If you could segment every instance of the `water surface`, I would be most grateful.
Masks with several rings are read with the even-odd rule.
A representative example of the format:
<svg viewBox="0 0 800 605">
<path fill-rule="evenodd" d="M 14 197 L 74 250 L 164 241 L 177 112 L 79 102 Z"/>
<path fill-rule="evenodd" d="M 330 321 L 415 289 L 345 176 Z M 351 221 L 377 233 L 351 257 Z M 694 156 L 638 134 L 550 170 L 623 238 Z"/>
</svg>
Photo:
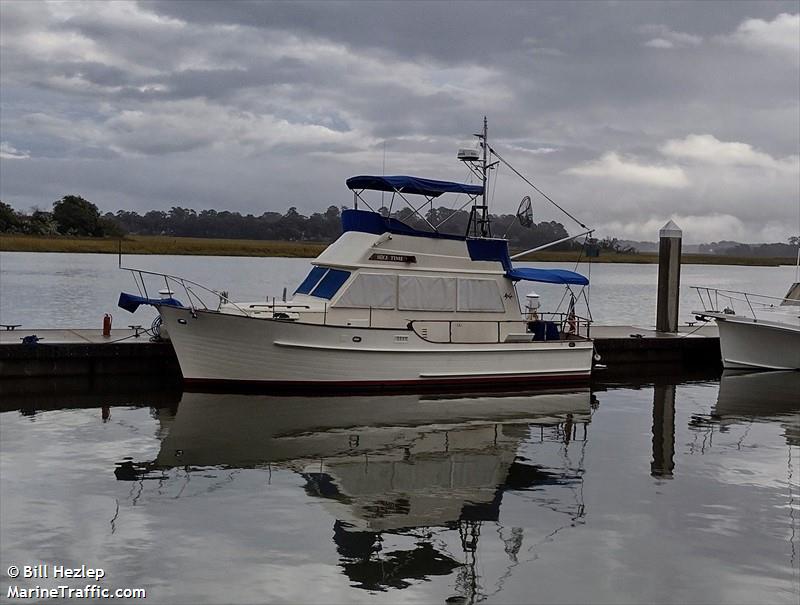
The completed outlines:
<svg viewBox="0 0 800 605">
<path fill-rule="evenodd" d="M 131 274 L 119 270 L 116 255 L 2 252 L 0 256 L 0 323 L 20 323 L 24 328 L 66 328 L 101 327 L 104 313 L 111 313 L 117 326 L 135 324 L 149 325 L 155 315 L 152 309 L 145 308 L 132 315 L 116 306 L 120 291 L 137 292 Z M 290 295 L 308 272 L 310 259 L 277 258 L 124 255 L 125 266 L 179 275 L 215 289 L 230 291 L 233 300 L 269 300 L 281 297 L 285 287 Z M 590 299 L 593 318 L 600 324 L 654 326 L 657 277 L 657 265 L 581 263 L 577 270 L 591 278 Z M 779 297 L 784 296 L 794 277 L 794 267 L 756 267 L 701 265 L 683 265 L 680 312 L 681 322 L 691 321 L 700 301 L 690 286 L 705 286 L 759 293 Z M 540 294 L 545 307 L 554 308 L 562 298 L 564 287 L 522 281 L 518 287 L 521 298 L 533 289 Z M 574 263 L 537 263 L 540 267 L 576 269 Z M 150 294 L 165 286 L 163 281 L 150 280 Z M 208 305 L 216 304 L 216 300 L 207 300 Z"/>
<path fill-rule="evenodd" d="M 597 384 L 590 390 L 462 396 L 413 395 L 336 397 L 282 397 L 171 392 L 143 393 L 88 392 L 41 388 L 39 396 L 22 387 L 3 399 L 0 417 L 0 567 L 41 562 L 96 565 L 106 569 L 105 586 L 147 587 L 149 603 L 296 602 L 335 603 L 441 603 L 453 596 L 467 602 L 508 603 L 796 603 L 800 588 L 798 561 L 798 448 L 800 437 L 800 373 L 781 372 L 681 381 L 660 379 L 635 385 Z"/>
</svg>

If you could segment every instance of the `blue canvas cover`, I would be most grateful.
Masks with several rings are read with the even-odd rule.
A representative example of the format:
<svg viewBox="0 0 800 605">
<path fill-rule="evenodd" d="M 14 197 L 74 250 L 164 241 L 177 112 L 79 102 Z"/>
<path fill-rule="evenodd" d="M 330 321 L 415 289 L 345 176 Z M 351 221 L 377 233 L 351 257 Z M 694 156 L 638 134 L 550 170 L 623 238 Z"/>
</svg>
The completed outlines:
<svg viewBox="0 0 800 605">
<path fill-rule="evenodd" d="M 118 306 L 123 309 L 133 313 L 142 305 L 163 306 L 183 307 L 183 304 L 178 300 L 172 297 L 164 299 L 160 298 L 148 298 L 123 292 L 119 296 Z"/>
<path fill-rule="evenodd" d="M 383 216 L 375 212 L 352 209 L 342 211 L 341 219 L 343 232 L 354 231 L 381 235 L 385 233 L 442 239 L 458 240 L 463 241 L 466 237 L 435 232 L 418 230 L 396 219 Z"/>
<path fill-rule="evenodd" d="M 501 239 L 467 239 L 467 247 L 471 260 L 478 261 L 496 261 L 501 263 L 506 270 L 511 269 L 511 261 L 509 257 L 507 240 Z"/>
<path fill-rule="evenodd" d="M 520 267 L 507 270 L 506 275 L 513 280 L 517 281 L 521 280 L 557 284 L 584 285 L 589 285 L 589 280 L 584 276 L 572 271 L 557 269 L 543 269 L 535 268 Z"/>
<path fill-rule="evenodd" d="M 368 190 L 392 192 L 398 191 L 407 194 L 416 194 L 431 197 L 437 197 L 445 193 L 462 193 L 472 195 L 483 195 L 483 186 L 435 180 L 418 177 L 401 175 L 393 176 L 375 176 L 364 175 L 348 178 L 346 184 L 350 190 Z"/>
</svg>

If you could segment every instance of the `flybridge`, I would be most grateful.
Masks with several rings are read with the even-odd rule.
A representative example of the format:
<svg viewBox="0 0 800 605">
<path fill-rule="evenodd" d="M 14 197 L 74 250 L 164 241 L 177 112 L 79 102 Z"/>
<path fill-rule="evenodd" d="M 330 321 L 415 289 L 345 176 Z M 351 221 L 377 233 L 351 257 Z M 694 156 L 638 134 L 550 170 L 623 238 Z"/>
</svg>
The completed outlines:
<svg viewBox="0 0 800 605">
<path fill-rule="evenodd" d="M 486 261 L 499 262 L 508 277 L 514 281 L 531 281 L 556 284 L 588 285 L 587 277 L 573 271 L 554 269 L 550 270 L 534 268 L 514 267 L 508 252 L 507 241 L 502 239 L 475 238 L 418 230 L 396 219 L 383 216 L 377 213 L 368 211 L 348 209 L 342 213 L 342 224 L 344 232 L 352 231 L 382 235 L 386 233 L 441 240 L 452 240 L 464 242 L 469 259 L 473 261 Z M 374 260 L 412 264 L 418 260 L 411 249 L 402 253 L 393 253 L 389 254 L 375 253 L 370 260 Z"/>
</svg>

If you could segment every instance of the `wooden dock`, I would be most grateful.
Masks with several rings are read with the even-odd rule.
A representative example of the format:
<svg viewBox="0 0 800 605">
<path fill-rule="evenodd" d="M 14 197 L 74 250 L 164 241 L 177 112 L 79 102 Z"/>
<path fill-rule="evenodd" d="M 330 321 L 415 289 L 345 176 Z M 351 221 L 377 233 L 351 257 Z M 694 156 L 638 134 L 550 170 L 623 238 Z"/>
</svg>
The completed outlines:
<svg viewBox="0 0 800 605">
<path fill-rule="evenodd" d="M 85 329 L 30 329 L 18 328 L 12 331 L 0 330 L 0 379 L 32 377 L 99 376 L 118 375 L 180 375 L 178 363 L 171 345 L 164 342 L 150 342 L 148 333 L 140 333 L 138 337 L 133 329 L 113 329 L 111 337 L 104 337 L 101 330 Z M 22 338 L 35 335 L 39 340 L 34 344 L 23 344 Z"/>
<path fill-rule="evenodd" d="M 99 329 L 47 329 L 35 330 L 19 328 L 12 331 L 0 331 L 0 379 L 32 377 L 99 376 L 114 376 L 146 375 L 153 377 L 180 377 L 180 371 L 173 349 L 168 342 L 151 342 L 147 333 L 136 334 L 133 329 L 113 329 L 111 337 L 104 337 Z M 591 332 L 596 351 L 601 357 L 600 364 L 615 372 L 637 372 L 644 368 L 651 371 L 660 365 L 674 367 L 716 367 L 720 365 L 719 339 L 716 325 L 696 326 L 680 326 L 677 334 L 658 332 L 653 329 L 634 326 L 593 326 Z M 35 344 L 23 344 L 22 338 L 34 335 L 40 340 Z"/>
<path fill-rule="evenodd" d="M 592 326 L 591 335 L 595 342 L 595 350 L 601 357 L 600 363 L 612 368 L 653 364 L 679 364 L 709 366 L 721 366 L 721 357 L 717 324 L 678 326 L 678 333 L 658 332 L 654 329 L 631 326 Z"/>
</svg>

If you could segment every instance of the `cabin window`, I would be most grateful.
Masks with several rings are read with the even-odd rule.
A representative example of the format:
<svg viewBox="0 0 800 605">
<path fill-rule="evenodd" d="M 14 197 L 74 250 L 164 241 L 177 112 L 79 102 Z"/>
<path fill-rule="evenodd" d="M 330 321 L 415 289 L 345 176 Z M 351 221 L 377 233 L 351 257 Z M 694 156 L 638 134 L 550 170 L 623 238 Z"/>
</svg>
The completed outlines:
<svg viewBox="0 0 800 605">
<path fill-rule="evenodd" d="M 361 308 L 394 309 L 397 301 L 397 276 L 390 274 L 357 273 L 352 282 L 333 306 L 347 308 Z"/>
<path fill-rule="evenodd" d="M 295 292 L 295 294 L 309 294 L 319 282 L 328 270 L 327 268 L 314 266 Z"/>
<path fill-rule="evenodd" d="M 458 299 L 457 306 L 457 311 L 490 312 L 504 312 L 505 308 L 503 302 L 496 280 L 486 279 L 465 279 L 459 278 L 457 286 Z"/>
<path fill-rule="evenodd" d="M 329 269 L 309 295 L 330 300 L 347 280 L 350 276 L 350 272 L 336 269 Z"/>
<path fill-rule="evenodd" d="M 402 310 L 425 311 L 454 311 L 456 300 L 456 278 L 404 276 L 400 275 L 399 279 L 398 296 L 398 308 Z"/>
</svg>

